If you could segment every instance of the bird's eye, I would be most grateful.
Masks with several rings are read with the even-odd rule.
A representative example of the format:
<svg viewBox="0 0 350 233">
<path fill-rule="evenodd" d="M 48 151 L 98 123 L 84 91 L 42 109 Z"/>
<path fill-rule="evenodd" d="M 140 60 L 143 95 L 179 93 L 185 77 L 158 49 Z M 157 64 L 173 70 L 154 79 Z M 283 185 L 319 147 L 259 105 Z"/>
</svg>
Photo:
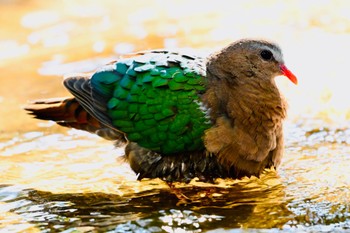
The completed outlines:
<svg viewBox="0 0 350 233">
<path fill-rule="evenodd" d="M 268 50 L 262 50 L 260 54 L 260 56 L 261 56 L 263 60 L 268 61 L 272 60 L 273 56 L 272 52 Z"/>
</svg>

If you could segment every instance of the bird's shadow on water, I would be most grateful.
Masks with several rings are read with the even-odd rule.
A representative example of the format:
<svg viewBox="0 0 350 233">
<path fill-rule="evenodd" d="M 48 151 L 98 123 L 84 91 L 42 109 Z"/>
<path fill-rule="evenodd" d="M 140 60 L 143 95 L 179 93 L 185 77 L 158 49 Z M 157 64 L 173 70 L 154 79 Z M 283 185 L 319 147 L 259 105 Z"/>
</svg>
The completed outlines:
<svg viewBox="0 0 350 233">
<path fill-rule="evenodd" d="M 241 184 L 234 184 L 228 187 L 205 186 L 201 187 L 188 185 L 184 187 L 176 188 L 176 192 L 184 195 L 187 199 L 179 199 L 179 195 L 175 195 L 173 189 L 154 189 L 137 193 L 122 195 L 103 193 L 71 193 L 57 194 L 49 192 L 30 189 L 21 190 L 15 198 L 4 201 L 9 204 L 18 203 L 8 211 L 19 215 L 26 221 L 33 224 L 42 230 L 60 231 L 84 227 L 92 230 L 105 231 L 132 231 L 145 230 L 153 232 L 183 229 L 193 231 L 223 228 L 229 229 L 246 227 L 253 228 L 280 228 L 291 219 L 292 214 L 287 207 L 287 202 L 284 196 L 284 186 L 279 184 L 268 188 L 263 188 L 250 183 L 245 189 Z"/>
</svg>

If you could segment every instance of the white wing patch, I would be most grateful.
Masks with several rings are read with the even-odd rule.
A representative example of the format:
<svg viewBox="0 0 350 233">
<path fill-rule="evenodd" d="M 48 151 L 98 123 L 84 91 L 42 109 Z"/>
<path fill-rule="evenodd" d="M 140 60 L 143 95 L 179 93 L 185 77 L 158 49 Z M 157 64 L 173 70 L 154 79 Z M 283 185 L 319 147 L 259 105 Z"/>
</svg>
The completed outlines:
<svg viewBox="0 0 350 233">
<path fill-rule="evenodd" d="M 197 100 L 193 101 L 198 105 L 199 110 L 200 110 L 204 113 L 205 117 L 208 120 L 204 123 L 207 124 L 211 124 L 211 122 L 210 113 L 211 109 L 204 105 L 203 102 Z"/>
</svg>

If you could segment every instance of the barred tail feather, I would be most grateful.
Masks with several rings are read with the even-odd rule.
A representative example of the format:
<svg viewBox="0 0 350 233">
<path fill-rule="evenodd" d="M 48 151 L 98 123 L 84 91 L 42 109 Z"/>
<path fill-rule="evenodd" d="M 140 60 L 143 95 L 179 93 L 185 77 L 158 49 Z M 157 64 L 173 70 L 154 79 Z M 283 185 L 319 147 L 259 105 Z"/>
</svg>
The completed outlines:
<svg viewBox="0 0 350 233">
<path fill-rule="evenodd" d="M 90 132 L 98 135 L 106 139 L 111 140 L 116 140 L 124 143 L 126 142 L 124 134 L 108 127 L 101 123 L 84 109 L 75 98 L 54 98 L 50 99 L 36 100 L 24 108 L 27 112 L 35 118 L 43 120 L 51 120 L 62 126 L 73 128 Z"/>
</svg>

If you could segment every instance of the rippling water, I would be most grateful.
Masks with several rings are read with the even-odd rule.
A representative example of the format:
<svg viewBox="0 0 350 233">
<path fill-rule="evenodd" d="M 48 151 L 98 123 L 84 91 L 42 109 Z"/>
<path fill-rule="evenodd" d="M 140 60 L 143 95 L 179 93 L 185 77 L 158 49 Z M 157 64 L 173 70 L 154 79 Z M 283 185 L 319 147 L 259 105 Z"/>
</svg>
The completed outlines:
<svg viewBox="0 0 350 233">
<path fill-rule="evenodd" d="M 271 1 L 241 1 L 232 9 L 231 2 L 221 1 L 214 5 L 204 0 L 200 6 L 197 1 L 153 1 L 128 3 L 124 1 L 51 1 L 1 1 L 0 66 L 2 73 L 0 77 L 0 230 L 4 232 L 226 232 L 337 232 L 350 231 L 350 176 L 349 172 L 350 162 L 350 95 L 344 71 L 348 64 L 350 20 L 347 1 L 337 1 L 337 5 L 326 1 L 282 3 Z M 218 180 L 214 185 L 194 181 L 187 185 L 179 183 L 170 188 L 160 180 L 150 180 L 136 181 L 136 176 L 120 157 L 123 153 L 123 148 L 115 148 L 108 142 L 84 132 L 64 129 L 51 123 L 32 119 L 21 109 L 28 99 L 68 95 L 61 85 L 61 76 L 66 73 L 91 71 L 97 67 L 126 53 L 152 48 L 191 47 L 207 51 L 225 45 L 230 41 L 247 36 L 256 36 L 274 39 L 282 44 L 288 67 L 297 74 L 301 85 L 295 87 L 281 78 L 277 79 L 290 104 L 290 115 L 285 125 L 286 150 L 282 165 L 278 171 L 268 170 L 259 178 L 254 177 L 240 180 Z"/>
<path fill-rule="evenodd" d="M 243 228 L 268 229 L 273 232 L 279 229 L 284 231 L 311 230 L 324 232 L 349 229 L 350 225 L 349 198 L 349 176 L 348 172 L 350 148 L 349 141 L 350 129 L 311 129 L 293 124 L 287 124 L 286 129 L 288 137 L 284 162 L 278 173 L 274 171 L 266 171 L 261 178 L 254 178 L 239 180 L 218 180 L 216 184 L 209 184 L 193 181 L 189 185 L 179 184 L 172 190 L 160 180 L 147 180 L 140 182 L 135 181 L 135 176 L 118 157 L 122 152 L 99 139 L 78 131 L 72 130 L 58 134 L 35 132 L 18 135 L 10 140 L 5 140 L 9 144 L 4 146 L 2 160 L 0 164 L 2 174 L 0 192 L 1 225 L 7 230 L 44 231 L 49 229 L 53 231 L 76 230 L 83 232 L 93 231 L 128 232 L 171 232 L 182 229 L 197 232 L 210 230 Z M 178 198 L 179 192 L 183 198 Z"/>
</svg>

